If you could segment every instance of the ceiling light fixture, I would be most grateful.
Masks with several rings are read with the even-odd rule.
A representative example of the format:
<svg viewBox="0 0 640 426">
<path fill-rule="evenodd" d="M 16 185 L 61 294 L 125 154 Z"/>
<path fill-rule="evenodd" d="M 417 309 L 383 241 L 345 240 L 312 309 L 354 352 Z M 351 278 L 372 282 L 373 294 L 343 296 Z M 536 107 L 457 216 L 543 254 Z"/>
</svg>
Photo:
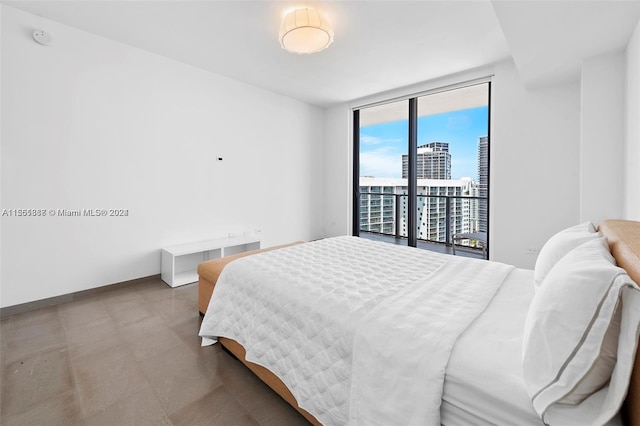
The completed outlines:
<svg viewBox="0 0 640 426">
<path fill-rule="evenodd" d="M 315 53 L 328 47 L 333 41 L 334 32 L 331 26 L 325 17 L 318 10 L 311 8 L 300 8 L 289 12 L 284 15 L 281 26 L 279 36 L 282 48 L 292 53 L 305 54 Z"/>
</svg>

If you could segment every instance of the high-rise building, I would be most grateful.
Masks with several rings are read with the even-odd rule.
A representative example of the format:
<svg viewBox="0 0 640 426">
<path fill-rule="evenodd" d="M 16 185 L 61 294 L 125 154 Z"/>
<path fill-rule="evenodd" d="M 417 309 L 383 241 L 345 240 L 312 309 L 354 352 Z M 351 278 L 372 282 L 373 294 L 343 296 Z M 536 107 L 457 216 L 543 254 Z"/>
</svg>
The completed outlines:
<svg viewBox="0 0 640 426">
<path fill-rule="evenodd" d="M 472 221 L 475 214 L 471 211 L 474 206 L 474 200 L 462 198 L 473 191 L 473 182 L 468 177 L 460 180 L 418 179 L 417 184 L 418 193 L 417 204 L 417 239 L 446 242 L 446 224 L 447 202 L 450 202 L 450 232 L 454 234 L 474 231 Z M 407 211 L 408 207 L 407 184 L 407 179 L 360 177 L 360 230 L 407 237 Z"/>
<path fill-rule="evenodd" d="M 449 152 L 449 143 L 445 142 L 432 142 L 417 147 L 417 179 L 451 179 L 451 155 Z M 408 154 L 402 155 L 402 178 L 408 179 Z"/>
<path fill-rule="evenodd" d="M 478 227 L 480 232 L 487 232 L 488 204 L 487 199 L 488 195 L 489 161 L 489 145 L 488 136 L 479 137 L 478 144 L 478 196 L 485 199 L 478 200 Z"/>
</svg>

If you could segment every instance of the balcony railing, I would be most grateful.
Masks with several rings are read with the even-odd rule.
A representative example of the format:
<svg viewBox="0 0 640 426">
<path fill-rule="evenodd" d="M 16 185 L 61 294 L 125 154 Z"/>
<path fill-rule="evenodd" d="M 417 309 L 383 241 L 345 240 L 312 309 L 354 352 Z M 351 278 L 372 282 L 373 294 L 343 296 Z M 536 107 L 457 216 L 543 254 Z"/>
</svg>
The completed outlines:
<svg viewBox="0 0 640 426">
<path fill-rule="evenodd" d="M 486 205 L 487 197 L 471 196 L 431 195 L 417 195 L 417 230 L 416 234 L 419 241 L 442 244 L 450 247 L 453 243 L 453 235 L 463 233 L 486 232 Z M 400 238 L 407 238 L 407 218 L 408 194 L 396 194 L 364 192 L 361 194 L 360 211 L 360 231 L 369 232 Z M 461 246 L 472 249 L 482 250 L 481 244 L 474 240 L 468 239 L 456 242 L 456 248 Z M 385 206 L 394 205 L 392 212 L 386 208 L 381 218 L 380 204 Z"/>
</svg>

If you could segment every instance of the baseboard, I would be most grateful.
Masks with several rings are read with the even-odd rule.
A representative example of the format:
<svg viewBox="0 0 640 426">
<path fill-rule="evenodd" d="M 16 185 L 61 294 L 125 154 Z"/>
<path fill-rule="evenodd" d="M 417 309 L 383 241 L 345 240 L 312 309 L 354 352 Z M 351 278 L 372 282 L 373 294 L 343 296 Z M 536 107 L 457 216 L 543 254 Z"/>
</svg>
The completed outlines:
<svg viewBox="0 0 640 426">
<path fill-rule="evenodd" d="M 4 318 L 13 315 L 31 311 L 60 304 L 78 300 L 92 296 L 101 293 L 112 290 L 155 280 L 160 281 L 161 274 L 154 275 L 126 281 L 98 287 L 67 294 L 25 303 L 2 308 L 0 308 L 0 318 Z"/>
</svg>

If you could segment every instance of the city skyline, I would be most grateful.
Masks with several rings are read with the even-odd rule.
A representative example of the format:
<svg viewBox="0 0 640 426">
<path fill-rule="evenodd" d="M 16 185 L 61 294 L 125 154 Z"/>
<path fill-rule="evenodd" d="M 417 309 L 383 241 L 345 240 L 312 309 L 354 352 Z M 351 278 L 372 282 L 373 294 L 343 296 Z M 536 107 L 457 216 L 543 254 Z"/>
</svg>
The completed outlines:
<svg viewBox="0 0 640 426">
<path fill-rule="evenodd" d="M 478 178 L 478 139 L 488 135 L 488 106 L 474 108 L 418 117 L 418 146 L 433 142 L 448 142 L 451 155 L 451 167 L 452 179 L 459 179 L 463 177 L 470 177 L 476 182 Z M 408 119 L 361 127 L 360 132 L 360 175 L 365 176 L 393 178 L 402 176 L 402 155 L 407 153 L 407 135 Z"/>
</svg>

